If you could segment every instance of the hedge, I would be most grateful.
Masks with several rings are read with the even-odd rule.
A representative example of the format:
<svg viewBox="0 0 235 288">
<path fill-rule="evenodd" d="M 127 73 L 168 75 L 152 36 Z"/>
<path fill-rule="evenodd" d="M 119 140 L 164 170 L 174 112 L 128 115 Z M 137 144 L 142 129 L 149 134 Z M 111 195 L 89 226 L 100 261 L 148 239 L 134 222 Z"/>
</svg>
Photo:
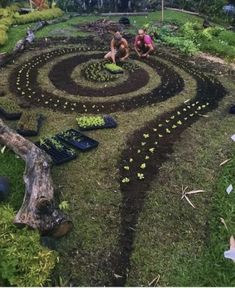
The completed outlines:
<svg viewBox="0 0 235 288">
<path fill-rule="evenodd" d="M 52 19 L 57 18 L 63 15 L 63 11 L 61 9 L 57 8 L 51 8 L 53 9 L 48 9 L 41 11 L 34 11 L 30 13 L 23 15 L 17 15 L 16 13 L 13 19 L 13 24 L 25 24 L 44 20 L 48 20 Z"/>
</svg>

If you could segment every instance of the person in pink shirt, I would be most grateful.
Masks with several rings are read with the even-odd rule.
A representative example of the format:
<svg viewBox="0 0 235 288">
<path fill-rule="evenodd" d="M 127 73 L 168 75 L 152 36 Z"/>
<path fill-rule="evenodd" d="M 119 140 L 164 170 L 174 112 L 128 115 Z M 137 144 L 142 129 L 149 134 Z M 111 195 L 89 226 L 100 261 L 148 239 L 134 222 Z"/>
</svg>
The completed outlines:
<svg viewBox="0 0 235 288">
<path fill-rule="evenodd" d="M 134 47 L 136 52 L 139 57 L 141 57 L 146 58 L 144 57 L 149 57 L 150 52 L 151 53 L 155 50 L 155 46 L 152 39 L 149 35 L 147 35 L 143 29 L 139 29 L 141 30 L 138 30 L 138 34 L 135 38 L 135 40 Z"/>
</svg>

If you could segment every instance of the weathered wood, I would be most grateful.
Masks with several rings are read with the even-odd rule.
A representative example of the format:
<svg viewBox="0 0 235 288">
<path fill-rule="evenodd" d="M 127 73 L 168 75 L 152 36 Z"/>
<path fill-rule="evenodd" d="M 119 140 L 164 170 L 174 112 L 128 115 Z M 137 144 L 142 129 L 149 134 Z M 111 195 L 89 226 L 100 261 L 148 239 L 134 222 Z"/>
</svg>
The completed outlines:
<svg viewBox="0 0 235 288">
<path fill-rule="evenodd" d="M 182 9 L 175 8 L 165 7 L 166 10 L 169 10 L 182 12 L 188 14 L 195 15 L 196 16 L 200 16 L 200 14 L 199 13 L 186 10 Z"/>
<path fill-rule="evenodd" d="M 122 13 L 117 12 L 115 13 L 101 13 L 101 16 L 147 16 L 148 14 L 148 12 L 120 12 Z"/>
<path fill-rule="evenodd" d="M 72 228 L 72 223 L 56 206 L 54 198 L 54 190 L 53 183 L 50 172 L 51 159 L 45 152 L 40 149 L 33 143 L 21 136 L 11 129 L 0 119 L 0 143 L 7 146 L 8 148 L 12 150 L 24 160 L 26 164 L 24 173 L 25 193 L 23 203 L 14 220 L 15 225 L 24 226 L 26 225 L 34 229 L 38 229 L 42 235 L 51 235 L 55 237 L 60 237 L 69 232 Z"/>
</svg>

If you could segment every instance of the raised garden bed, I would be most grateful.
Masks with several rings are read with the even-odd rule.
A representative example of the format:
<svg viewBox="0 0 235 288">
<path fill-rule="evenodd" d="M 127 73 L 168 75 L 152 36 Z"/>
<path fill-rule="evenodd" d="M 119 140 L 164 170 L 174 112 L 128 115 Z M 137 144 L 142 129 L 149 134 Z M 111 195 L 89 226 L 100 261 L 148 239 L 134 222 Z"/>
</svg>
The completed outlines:
<svg viewBox="0 0 235 288">
<path fill-rule="evenodd" d="M 82 151 L 87 151 L 97 147 L 99 144 L 99 142 L 89 137 L 74 129 L 70 129 L 66 131 L 56 135 L 58 138 L 70 145 Z"/>
<path fill-rule="evenodd" d="M 42 115 L 38 115 L 37 113 L 33 112 L 23 112 L 23 113 L 17 125 L 17 132 L 23 136 L 29 136 L 27 137 L 33 136 L 37 136 L 39 132 L 42 122 L 43 118 Z"/>
<path fill-rule="evenodd" d="M 54 136 L 53 137 L 47 138 L 35 143 L 39 148 L 43 150 L 48 154 L 50 155 L 53 161 L 53 164 L 58 165 L 62 164 L 71 160 L 75 159 L 77 156 L 74 150 L 73 150 L 64 144 L 58 137 Z"/>
<path fill-rule="evenodd" d="M 79 117 L 76 119 L 78 123 L 79 129 L 82 131 L 94 130 L 98 129 L 111 128 L 116 128 L 117 126 L 117 122 L 111 116 L 107 115 L 102 117 L 100 116 L 85 116 Z"/>
</svg>

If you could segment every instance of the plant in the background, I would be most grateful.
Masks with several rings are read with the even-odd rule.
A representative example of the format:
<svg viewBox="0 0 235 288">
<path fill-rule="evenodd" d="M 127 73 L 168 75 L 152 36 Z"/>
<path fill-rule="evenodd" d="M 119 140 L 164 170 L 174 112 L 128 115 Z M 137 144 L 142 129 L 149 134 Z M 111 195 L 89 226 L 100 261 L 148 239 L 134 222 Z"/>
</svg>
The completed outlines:
<svg viewBox="0 0 235 288">
<path fill-rule="evenodd" d="M 0 205 L 0 229 L 1 233 L 0 242 L 0 279 L 12 286 L 41 286 L 45 284 L 45 282 L 49 280 L 50 274 L 55 266 L 57 257 L 56 252 L 48 250 L 48 249 L 40 245 L 40 236 L 38 232 L 24 228 L 25 229 L 19 229 L 13 224 L 14 212 L 12 208 L 8 206 Z"/>
<path fill-rule="evenodd" d="M 196 44 L 191 40 L 186 39 L 182 37 L 177 37 L 165 36 L 161 38 L 164 42 L 170 46 L 173 46 L 177 48 L 182 52 L 189 55 L 193 55 L 197 53 L 199 50 Z"/>
<path fill-rule="evenodd" d="M 69 205 L 68 201 L 63 201 L 59 204 L 59 208 L 62 210 L 65 210 L 63 211 L 69 210 Z"/>
</svg>

